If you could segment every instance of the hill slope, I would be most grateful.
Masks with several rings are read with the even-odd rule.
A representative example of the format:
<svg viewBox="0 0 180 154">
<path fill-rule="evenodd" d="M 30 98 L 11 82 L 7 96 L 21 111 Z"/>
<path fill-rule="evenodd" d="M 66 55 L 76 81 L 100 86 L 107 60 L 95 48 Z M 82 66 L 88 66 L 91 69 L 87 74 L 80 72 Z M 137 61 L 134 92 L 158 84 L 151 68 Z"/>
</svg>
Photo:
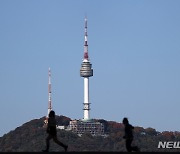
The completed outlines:
<svg viewBox="0 0 180 154">
<path fill-rule="evenodd" d="M 89 134 L 85 134 L 81 137 L 71 132 L 68 132 L 64 130 L 58 130 L 57 134 L 59 139 L 63 142 L 69 145 L 68 151 L 126 151 L 125 146 L 125 142 L 123 138 L 124 132 L 123 124 L 111 121 L 107 121 L 102 119 L 97 121 L 104 123 L 106 132 L 109 136 L 105 138 L 101 137 L 93 137 Z M 0 137 L 0 152 L 36 152 L 40 151 L 45 148 L 45 139 L 47 135 L 44 127 L 43 129 L 43 122 L 45 117 L 40 118 L 32 120 L 26 123 L 12 131 Z M 133 144 L 138 145 L 141 149 L 141 151 L 180 151 L 179 149 L 158 149 L 157 147 L 159 141 L 180 141 L 180 132 L 171 132 L 165 131 L 161 133 L 152 128 L 145 129 L 141 127 L 135 127 L 134 132 L 134 140 Z M 68 125 L 71 119 L 67 117 L 63 116 L 56 116 L 57 121 L 58 125 Z M 51 142 L 50 151 L 65 151 L 57 145 L 52 141 Z"/>
</svg>

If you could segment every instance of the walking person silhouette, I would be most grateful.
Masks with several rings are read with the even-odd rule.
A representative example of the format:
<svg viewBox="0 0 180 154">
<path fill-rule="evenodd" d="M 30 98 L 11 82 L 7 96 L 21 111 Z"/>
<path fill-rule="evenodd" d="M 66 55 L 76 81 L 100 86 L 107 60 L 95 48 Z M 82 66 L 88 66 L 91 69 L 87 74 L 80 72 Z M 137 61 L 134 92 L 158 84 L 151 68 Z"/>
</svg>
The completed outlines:
<svg viewBox="0 0 180 154">
<path fill-rule="evenodd" d="M 123 118 L 123 123 L 125 127 L 125 135 L 123 137 L 126 141 L 126 148 L 128 152 L 137 151 L 137 152 L 140 151 L 138 147 L 136 146 L 131 146 L 134 136 L 133 138 L 133 131 L 131 131 L 135 128 L 130 124 L 129 123 L 129 122 L 127 118 Z"/>
<path fill-rule="evenodd" d="M 55 113 L 52 109 L 49 114 L 48 122 L 47 127 L 47 131 L 48 135 L 46 139 L 46 149 L 42 151 L 44 152 L 48 152 L 49 150 L 50 143 L 49 143 L 52 138 L 54 142 L 63 147 L 66 152 L 68 147 L 68 146 L 59 141 L 57 138 L 56 124 Z"/>
</svg>

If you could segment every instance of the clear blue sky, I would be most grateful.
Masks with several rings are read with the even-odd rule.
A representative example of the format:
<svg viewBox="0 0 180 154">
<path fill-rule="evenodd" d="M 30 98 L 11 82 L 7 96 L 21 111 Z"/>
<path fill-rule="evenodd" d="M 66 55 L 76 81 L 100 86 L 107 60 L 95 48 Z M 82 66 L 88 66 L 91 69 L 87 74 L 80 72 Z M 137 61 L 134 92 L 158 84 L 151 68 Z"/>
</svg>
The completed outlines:
<svg viewBox="0 0 180 154">
<path fill-rule="evenodd" d="M 113 121 L 121 122 L 124 116 L 128 117 L 131 123 L 136 126 L 141 126 L 145 128 L 151 127 L 159 131 L 180 131 L 180 120 L 179 116 L 180 102 L 180 0 L 79 0 L 55 0 L 51 1 L 45 0 L 0 0 L 0 110 L 0 119 L 1 123 L 0 130 L 0 136 L 35 118 L 40 118 L 47 114 L 48 98 L 48 67 L 51 67 L 52 75 L 52 99 L 53 107 L 57 115 L 64 115 L 74 119 L 83 119 L 83 78 L 80 77 L 80 68 L 83 56 L 84 32 L 84 18 L 87 13 L 88 20 L 88 33 L 89 55 L 94 71 L 94 76 L 90 78 L 90 88 L 91 118 L 100 118 Z"/>
</svg>

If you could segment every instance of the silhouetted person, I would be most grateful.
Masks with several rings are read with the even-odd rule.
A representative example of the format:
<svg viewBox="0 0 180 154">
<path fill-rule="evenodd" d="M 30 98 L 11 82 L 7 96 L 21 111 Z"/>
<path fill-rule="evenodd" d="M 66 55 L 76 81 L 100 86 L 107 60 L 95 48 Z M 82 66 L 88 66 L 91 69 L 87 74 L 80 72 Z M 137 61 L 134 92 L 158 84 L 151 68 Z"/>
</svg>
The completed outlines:
<svg viewBox="0 0 180 154">
<path fill-rule="evenodd" d="M 123 121 L 123 123 L 125 127 L 125 136 L 122 137 L 126 140 L 126 148 L 128 152 L 137 151 L 139 151 L 139 148 L 136 146 L 131 146 L 131 144 L 133 140 L 133 131 L 134 127 L 130 124 L 129 123 L 128 119 L 126 118 L 124 118 Z"/>
<path fill-rule="evenodd" d="M 55 143 L 56 143 L 64 148 L 65 151 L 67 151 L 68 146 L 59 141 L 57 138 L 56 124 L 55 113 L 52 109 L 49 114 L 47 129 L 48 137 L 47 135 L 46 142 L 46 150 L 43 150 L 43 152 L 48 152 L 49 150 L 50 143 L 49 143 L 51 139 L 53 139 Z"/>
</svg>

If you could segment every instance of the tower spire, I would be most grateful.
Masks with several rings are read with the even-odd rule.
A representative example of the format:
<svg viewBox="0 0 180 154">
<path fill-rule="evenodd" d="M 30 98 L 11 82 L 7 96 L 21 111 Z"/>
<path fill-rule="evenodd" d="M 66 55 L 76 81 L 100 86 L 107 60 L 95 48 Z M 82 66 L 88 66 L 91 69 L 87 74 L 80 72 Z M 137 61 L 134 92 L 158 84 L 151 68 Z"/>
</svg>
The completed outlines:
<svg viewBox="0 0 180 154">
<path fill-rule="evenodd" d="M 85 38 L 84 43 L 84 61 L 89 61 L 88 52 L 88 41 L 87 28 L 87 18 L 85 15 L 85 33 L 84 38 L 85 36 L 84 40 Z"/>
</svg>

